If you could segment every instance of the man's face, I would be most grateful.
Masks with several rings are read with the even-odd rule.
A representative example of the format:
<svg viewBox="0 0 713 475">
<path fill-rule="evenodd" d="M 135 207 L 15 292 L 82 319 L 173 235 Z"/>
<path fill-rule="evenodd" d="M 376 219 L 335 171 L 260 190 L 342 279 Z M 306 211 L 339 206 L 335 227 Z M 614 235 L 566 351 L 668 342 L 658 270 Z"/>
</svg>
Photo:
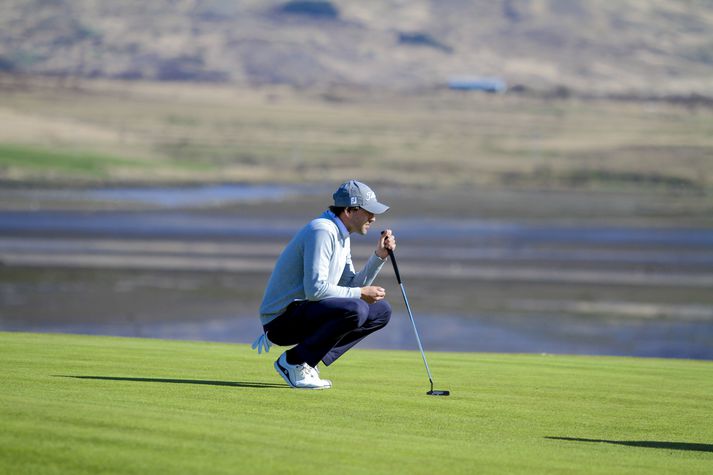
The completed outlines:
<svg viewBox="0 0 713 475">
<path fill-rule="evenodd" d="M 349 218 L 349 232 L 356 232 L 362 235 L 366 235 L 368 231 L 370 226 L 375 220 L 375 215 L 361 208 L 357 209 L 358 210 L 351 211 Z"/>
</svg>

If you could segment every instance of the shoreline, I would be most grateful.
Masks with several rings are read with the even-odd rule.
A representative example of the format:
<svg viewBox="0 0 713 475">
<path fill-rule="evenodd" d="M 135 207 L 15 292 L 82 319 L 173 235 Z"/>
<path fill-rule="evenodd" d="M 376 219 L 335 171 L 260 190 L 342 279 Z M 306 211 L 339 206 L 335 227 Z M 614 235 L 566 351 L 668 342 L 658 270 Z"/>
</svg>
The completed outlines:
<svg viewBox="0 0 713 475">
<path fill-rule="evenodd" d="M 393 208 L 386 216 L 477 219 L 549 225 L 616 225 L 636 227 L 713 228 L 713 199 L 694 193 L 652 193 L 573 190 L 503 189 L 498 187 L 426 188 L 376 184 L 380 199 Z M 331 193 L 329 185 L 320 182 L 311 184 L 251 183 L 212 183 L 172 186 L 67 187 L 43 187 L 18 185 L 8 188 L 0 187 L 0 212 L 148 212 L 220 214 L 233 214 L 239 217 L 273 215 L 279 218 L 301 216 L 305 219 L 326 209 Z"/>
</svg>

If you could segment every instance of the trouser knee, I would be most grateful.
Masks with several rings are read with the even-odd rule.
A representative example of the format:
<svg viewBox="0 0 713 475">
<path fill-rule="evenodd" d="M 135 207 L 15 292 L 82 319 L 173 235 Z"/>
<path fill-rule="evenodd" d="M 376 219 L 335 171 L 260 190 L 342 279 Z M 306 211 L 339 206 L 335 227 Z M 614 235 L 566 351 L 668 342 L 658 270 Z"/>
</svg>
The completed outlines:
<svg viewBox="0 0 713 475">
<path fill-rule="evenodd" d="M 344 311 L 345 320 L 349 322 L 350 326 L 357 328 L 361 327 L 368 321 L 370 310 L 369 305 L 364 300 L 358 299 L 352 299 L 345 302 L 343 309 Z"/>
<path fill-rule="evenodd" d="M 371 305 L 370 318 L 374 324 L 382 327 L 387 325 L 391 318 L 392 310 L 390 304 L 385 300 L 381 300 Z"/>
<path fill-rule="evenodd" d="M 389 322 L 392 312 L 390 304 L 385 300 L 381 300 L 372 304 L 369 304 L 363 300 L 359 299 L 352 299 L 345 302 L 342 308 L 344 312 L 344 317 L 349 326 L 354 328 L 369 327 L 383 327 Z"/>
</svg>

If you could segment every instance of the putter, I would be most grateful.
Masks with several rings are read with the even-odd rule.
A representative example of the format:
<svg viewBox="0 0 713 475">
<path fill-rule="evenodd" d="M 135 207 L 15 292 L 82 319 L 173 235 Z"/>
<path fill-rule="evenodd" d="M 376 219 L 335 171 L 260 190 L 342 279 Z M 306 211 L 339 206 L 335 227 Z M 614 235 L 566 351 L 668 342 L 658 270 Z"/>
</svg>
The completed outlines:
<svg viewBox="0 0 713 475">
<path fill-rule="evenodd" d="M 399 271 L 393 251 L 391 249 L 387 249 L 390 258 L 402 293 L 406 308 L 408 312 L 422 357 L 425 365 L 429 380 L 431 389 L 427 393 L 427 395 L 438 396 L 449 396 L 450 392 L 447 390 L 434 390 L 433 380 L 431 372 L 428 364 L 426 358 L 417 328 L 414 319 L 400 275 Z"/>
</svg>

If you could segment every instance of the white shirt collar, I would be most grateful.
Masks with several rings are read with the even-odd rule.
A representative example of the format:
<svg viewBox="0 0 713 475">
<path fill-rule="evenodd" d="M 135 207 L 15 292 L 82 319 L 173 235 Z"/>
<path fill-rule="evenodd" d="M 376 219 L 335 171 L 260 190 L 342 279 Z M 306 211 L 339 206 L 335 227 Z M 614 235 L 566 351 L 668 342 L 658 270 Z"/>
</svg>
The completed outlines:
<svg viewBox="0 0 713 475">
<path fill-rule="evenodd" d="M 347 238 L 350 234 L 348 230 L 342 220 L 331 211 L 329 209 L 327 212 L 330 217 L 337 225 L 343 238 Z"/>
</svg>

